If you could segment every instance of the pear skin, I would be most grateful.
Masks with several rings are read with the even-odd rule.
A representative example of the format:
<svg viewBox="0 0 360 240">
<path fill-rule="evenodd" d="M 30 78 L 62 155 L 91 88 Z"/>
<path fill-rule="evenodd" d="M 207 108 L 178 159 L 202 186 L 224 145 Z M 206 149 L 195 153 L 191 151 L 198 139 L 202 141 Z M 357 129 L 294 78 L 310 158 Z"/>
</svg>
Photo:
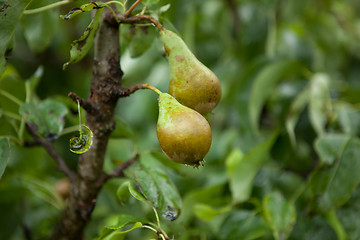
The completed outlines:
<svg viewBox="0 0 360 240">
<path fill-rule="evenodd" d="M 212 111 L 220 101 L 221 97 L 221 85 L 216 75 L 196 58 L 179 36 L 168 30 L 165 29 L 160 31 L 161 38 L 168 58 L 170 69 L 170 74 L 169 93 L 174 97 L 182 104 L 195 110 L 204 115 Z"/>
<path fill-rule="evenodd" d="M 212 138 L 211 130 L 209 124 L 205 118 L 196 111 L 181 104 L 173 97 L 169 94 L 165 93 L 161 93 L 158 100 L 159 106 L 159 113 L 157 125 L 157 136 L 161 147 L 164 153 L 167 157 L 175 162 L 189 165 L 197 167 L 203 163 L 203 159 L 210 149 Z"/>
</svg>

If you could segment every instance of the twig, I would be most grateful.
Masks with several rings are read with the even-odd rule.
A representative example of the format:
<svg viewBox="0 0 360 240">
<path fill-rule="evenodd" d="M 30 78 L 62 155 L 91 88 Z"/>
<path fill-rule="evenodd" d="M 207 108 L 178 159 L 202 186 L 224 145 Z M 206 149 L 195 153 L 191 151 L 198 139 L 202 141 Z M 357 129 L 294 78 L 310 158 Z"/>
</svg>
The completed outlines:
<svg viewBox="0 0 360 240">
<path fill-rule="evenodd" d="M 37 135 L 35 129 L 34 131 L 33 127 L 28 124 L 27 125 L 27 129 L 32 136 L 34 137 L 35 141 L 45 148 L 45 149 L 49 154 L 56 162 L 58 165 L 58 169 L 66 174 L 69 178 L 71 182 L 74 182 L 76 179 L 76 174 L 72 171 L 69 169 L 67 165 L 63 159 L 55 149 L 52 143 L 44 139 Z"/>
<path fill-rule="evenodd" d="M 141 0 L 137 0 L 124 14 L 125 17 L 128 17 L 136 6 L 141 2 Z"/>
<path fill-rule="evenodd" d="M 131 166 L 136 161 L 137 161 L 140 155 L 138 154 L 137 153 L 134 157 L 123 163 L 112 171 L 111 173 L 104 173 L 103 177 L 101 178 L 100 183 L 101 185 L 105 183 L 107 181 L 112 178 L 119 177 L 124 177 L 124 170 Z"/>
<path fill-rule="evenodd" d="M 114 92 L 118 98 L 123 97 L 127 97 L 129 96 L 138 90 L 143 89 L 150 89 L 158 93 L 158 94 L 161 93 L 160 91 L 150 85 L 145 83 L 140 83 L 142 84 L 137 84 L 127 88 L 121 88 Z"/>
<path fill-rule="evenodd" d="M 110 25 L 114 27 L 118 27 L 119 23 L 133 24 L 137 23 L 138 24 L 145 23 L 149 23 L 149 22 L 153 24 L 161 31 L 165 30 L 165 29 L 158 20 L 148 15 L 140 15 L 132 16 L 128 17 L 123 14 L 119 13 L 118 12 L 115 19 L 115 16 L 112 14 L 110 13 L 106 15 L 106 20 Z M 116 21 L 118 20 L 119 22 Z"/>
<path fill-rule="evenodd" d="M 92 114 L 98 113 L 98 109 L 94 106 L 88 101 L 80 97 L 75 93 L 74 92 L 70 92 L 68 95 L 75 103 L 79 102 L 81 107 L 83 107 L 86 111 L 88 113 L 94 115 Z"/>
</svg>

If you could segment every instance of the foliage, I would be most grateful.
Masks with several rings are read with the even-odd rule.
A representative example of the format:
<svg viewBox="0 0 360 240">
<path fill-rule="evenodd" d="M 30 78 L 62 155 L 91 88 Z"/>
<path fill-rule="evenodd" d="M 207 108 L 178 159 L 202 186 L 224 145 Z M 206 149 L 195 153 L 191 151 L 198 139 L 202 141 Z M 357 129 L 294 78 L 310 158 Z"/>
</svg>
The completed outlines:
<svg viewBox="0 0 360 240">
<path fill-rule="evenodd" d="M 254 1 L 247 0 L 169 1 L 147 0 L 139 4 L 133 11 L 133 15 L 145 13 L 157 17 L 164 27 L 178 33 L 201 62 L 213 70 L 220 80 L 222 88 L 222 101 L 208 117 L 212 130 L 213 142 L 204 167 L 195 169 L 172 162 L 163 155 L 156 137 L 156 124 L 158 112 L 156 97 L 153 93 L 144 90 L 119 100 L 115 110 L 116 126 L 107 145 L 104 168 L 107 173 L 139 153 L 139 159 L 125 171 L 124 177 L 108 180 L 98 197 L 95 209 L 85 233 L 85 239 L 154 239 L 157 235 L 150 230 L 159 230 L 173 239 L 360 239 L 359 213 L 360 177 L 360 83 L 359 79 L 360 47 L 360 2 L 356 0 Z M 66 95 L 71 91 L 87 97 L 90 86 L 93 42 L 106 4 L 95 5 L 84 1 L 65 1 L 59 6 L 32 14 L 26 11 L 54 4 L 53 1 L 0 0 L 0 80 L 0 239 L 20 239 L 31 233 L 33 239 L 48 239 L 59 218 L 67 200 L 61 197 L 58 184 L 63 177 L 43 147 L 31 146 L 33 138 L 26 127 L 26 122 L 34 125 L 38 135 L 53 142 L 56 149 L 72 170 L 76 171 L 78 155 L 71 153 L 69 149 L 70 132 L 79 130 L 77 107 Z M 121 66 L 124 75 L 121 83 L 126 87 L 145 82 L 167 92 L 169 73 L 168 64 L 158 32 L 150 23 L 136 24 L 120 24 Z M 120 1 L 110 6 L 122 13 L 136 1 Z M 60 19 L 60 15 L 68 16 L 68 20 Z M 68 61 L 66 71 L 61 66 Z M 76 9 L 69 15 L 65 15 L 72 9 Z"/>
</svg>

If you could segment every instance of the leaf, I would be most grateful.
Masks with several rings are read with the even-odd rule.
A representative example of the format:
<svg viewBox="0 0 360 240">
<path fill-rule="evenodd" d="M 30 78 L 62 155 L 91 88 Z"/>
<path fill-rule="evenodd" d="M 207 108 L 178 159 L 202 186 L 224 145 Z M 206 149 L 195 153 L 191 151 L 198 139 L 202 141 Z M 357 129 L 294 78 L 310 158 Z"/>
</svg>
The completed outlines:
<svg viewBox="0 0 360 240">
<path fill-rule="evenodd" d="M 346 142 L 342 153 L 339 154 L 339 159 L 333 166 L 321 168 L 314 172 L 310 178 L 309 187 L 313 198 L 317 197 L 313 207 L 319 211 L 325 213 L 331 210 L 339 207 L 346 203 L 351 196 L 354 190 L 360 182 L 360 160 L 358 156 L 360 155 L 360 140 L 357 138 L 351 138 Z"/>
<path fill-rule="evenodd" d="M 319 135 L 325 133 L 325 127 L 332 112 L 332 108 L 329 90 L 329 76 L 325 74 L 318 73 L 313 76 L 311 80 L 310 90 L 309 113 L 310 122 L 315 130 Z"/>
<path fill-rule="evenodd" d="M 28 81 L 30 85 L 30 88 L 31 92 L 35 92 L 36 89 L 40 81 L 42 76 L 43 76 L 44 70 L 43 66 L 39 66 L 33 75 L 28 79 L 25 81 Z"/>
<path fill-rule="evenodd" d="M 293 147 L 295 147 L 296 144 L 295 129 L 297 123 L 301 113 L 305 108 L 309 100 L 309 89 L 305 88 L 295 99 L 291 104 L 289 112 L 288 112 L 285 125 L 286 125 L 286 129 L 288 133 Z"/>
<path fill-rule="evenodd" d="M 341 208 L 337 209 L 336 213 L 346 232 L 349 237 L 349 239 L 360 239 L 360 220 L 359 216 L 360 212 L 360 187 L 358 186 L 347 203 Z"/>
<path fill-rule="evenodd" d="M 252 87 L 248 106 L 249 116 L 252 128 L 257 135 L 259 130 L 258 127 L 260 114 L 263 106 L 267 98 L 269 97 L 277 83 L 282 79 L 288 74 L 294 75 L 300 68 L 300 65 L 295 62 L 286 60 L 280 60 L 272 63 L 263 68 L 254 79 L 253 87 Z"/>
<path fill-rule="evenodd" d="M 344 132 L 350 135 L 356 135 L 357 132 L 358 134 L 360 123 L 360 116 L 359 111 L 355 109 L 351 104 L 338 102 L 334 104 L 334 110 L 336 113 L 338 121 L 341 127 Z"/>
<path fill-rule="evenodd" d="M 95 35 L 100 24 L 101 16 L 103 9 L 104 8 L 99 8 L 101 9 L 98 9 L 94 17 L 91 22 L 86 29 L 82 36 L 78 39 L 72 42 L 70 49 L 70 60 L 62 66 L 64 71 L 70 63 L 75 63 L 81 60 L 88 52 L 92 46 L 94 41 Z"/>
<path fill-rule="evenodd" d="M 207 204 L 199 203 L 200 204 L 196 204 L 193 209 L 195 215 L 200 219 L 205 221 L 209 221 L 213 219 L 215 217 L 221 214 L 223 214 L 230 211 L 231 209 L 231 205 L 226 205 L 220 208 L 215 209 L 215 208 Z"/>
<path fill-rule="evenodd" d="M 48 10 L 35 14 L 24 15 L 21 19 L 21 24 L 23 28 L 24 34 L 28 44 L 32 51 L 36 53 L 39 53 L 45 50 L 50 44 L 52 39 L 58 28 L 59 19 L 57 11 L 52 10 Z M 42 6 L 41 1 L 32 1 L 31 8 L 37 8 Z"/>
<path fill-rule="evenodd" d="M 171 221 L 175 220 L 179 216 L 180 212 L 181 204 L 181 199 L 179 194 L 174 184 L 171 180 L 160 168 L 156 167 L 151 163 L 158 161 L 149 153 L 141 155 L 140 161 L 127 171 L 126 170 L 126 175 L 132 178 L 139 188 L 144 197 L 160 212 L 162 216 Z"/>
<path fill-rule="evenodd" d="M 129 183 L 130 185 L 129 181 L 127 181 L 125 182 L 119 186 L 117 190 L 116 195 L 121 204 L 125 204 L 128 200 L 130 196 L 129 187 Z"/>
<path fill-rule="evenodd" d="M 37 129 L 37 133 L 44 137 L 48 139 L 56 139 L 59 135 L 64 127 L 64 123 L 63 118 L 67 113 L 68 111 L 65 105 L 60 102 L 48 99 L 41 102 L 36 106 L 31 103 L 25 103 L 19 108 L 19 112 L 22 117 L 29 123 L 33 124 Z"/>
<path fill-rule="evenodd" d="M 50 204 L 59 210 L 63 208 L 63 202 L 60 197 L 56 194 L 55 193 L 54 187 L 47 182 L 46 181 L 27 176 L 25 176 L 21 178 L 21 179 L 24 185 L 30 192 L 44 201 L 48 202 Z"/>
<path fill-rule="evenodd" d="M 0 138 L 0 180 L 4 172 L 8 162 L 10 155 L 10 149 L 9 142 L 8 138 Z"/>
<path fill-rule="evenodd" d="M 19 21 L 26 6 L 31 0 L 8 0 L 0 2 L 0 20 L 1 24 L 0 33 L 0 76 L 4 72 L 6 63 L 5 57 L 12 49 L 8 49 L 9 45 L 13 38 L 17 24 Z"/>
<path fill-rule="evenodd" d="M 226 159 L 227 175 L 229 180 L 230 186 L 230 190 L 232 195 L 232 199 L 234 203 L 240 203 L 250 199 L 254 179 L 261 166 L 262 166 L 278 134 L 275 132 L 270 138 L 258 145 L 251 149 L 244 157 L 239 149 L 234 149 Z"/>
<path fill-rule="evenodd" d="M 268 239 L 263 237 L 268 233 L 268 229 L 263 219 L 259 215 L 254 212 L 251 212 L 247 210 L 236 210 L 231 212 L 231 214 L 225 219 L 220 228 L 219 233 L 219 239 L 225 240 L 234 239 L 248 240 L 261 239 Z"/>
<path fill-rule="evenodd" d="M 74 8 L 69 11 L 70 12 L 65 15 L 61 15 L 60 17 L 65 20 L 68 20 L 72 18 L 81 13 L 91 11 L 95 9 L 101 9 L 105 7 L 106 5 L 105 3 L 99 2 L 90 2 L 92 3 L 84 4 L 78 8 Z"/>
<path fill-rule="evenodd" d="M 146 221 L 142 218 L 138 218 L 130 215 L 126 215 L 124 214 L 119 216 L 117 223 L 114 225 L 104 227 L 101 232 L 100 236 L 95 239 L 99 240 L 103 239 L 113 233 L 122 234 L 127 233 L 137 228 L 139 228 L 143 226 L 142 222 Z M 128 229 L 123 231 L 123 227 L 124 227 L 131 224 L 133 225 Z"/>
<path fill-rule="evenodd" d="M 283 239 L 287 239 L 292 230 L 294 225 L 296 221 L 296 212 L 295 205 L 291 202 L 287 201 L 279 192 L 272 192 L 266 196 L 263 200 L 263 212 L 265 219 L 267 223 L 270 227 L 272 229 L 274 238 L 278 240 Z"/>
<path fill-rule="evenodd" d="M 93 133 L 86 125 L 82 125 L 81 129 L 80 136 L 77 137 L 77 136 L 71 138 L 70 141 L 70 151 L 77 154 L 81 154 L 86 152 L 91 148 L 93 141 Z"/>
<path fill-rule="evenodd" d="M 145 26 L 131 25 L 129 26 L 130 30 L 127 34 L 131 34 L 125 37 L 129 41 L 128 45 L 128 49 L 131 57 L 134 58 L 138 57 L 145 53 L 151 46 L 154 40 L 157 36 L 155 28 L 151 26 Z"/>
<path fill-rule="evenodd" d="M 342 134 L 324 134 L 317 138 L 315 142 L 315 149 L 318 154 L 319 155 L 322 162 L 323 163 L 328 164 L 332 164 L 335 160 L 335 159 L 340 157 L 340 155 L 343 151 L 344 148 L 350 137 L 346 135 Z"/>
</svg>

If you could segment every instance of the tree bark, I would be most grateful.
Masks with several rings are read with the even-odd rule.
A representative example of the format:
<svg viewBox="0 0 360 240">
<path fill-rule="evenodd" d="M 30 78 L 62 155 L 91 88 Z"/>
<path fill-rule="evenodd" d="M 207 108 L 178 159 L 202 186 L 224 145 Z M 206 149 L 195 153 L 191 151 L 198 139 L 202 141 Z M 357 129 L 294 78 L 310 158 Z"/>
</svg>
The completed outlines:
<svg viewBox="0 0 360 240">
<path fill-rule="evenodd" d="M 93 144 L 88 152 L 80 156 L 78 167 L 78 175 L 72 183 L 67 206 L 63 213 L 58 226 L 53 232 L 52 239 L 69 240 L 74 239 L 78 240 L 83 239 L 83 233 L 86 225 L 96 204 L 96 199 L 101 189 L 103 181 L 99 181 L 103 176 L 103 162 L 110 134 L 115 126 L 113 115 L 117 99 L 116 94 L 112 93 L 121 86 L 121 79 L 123 74 L 120 67 L 120 56 L 118 27 L 109 23 L 105 19 L 109 9 L 104 9 L 103 18 L 95 39 L 95 49 L 93 67 L 93 74 L 90 93 L 87 101 L 96 111 L 88 111 L 86 122 L 87 126 L 92 130 L 94 135 Z"/>
</svg>

